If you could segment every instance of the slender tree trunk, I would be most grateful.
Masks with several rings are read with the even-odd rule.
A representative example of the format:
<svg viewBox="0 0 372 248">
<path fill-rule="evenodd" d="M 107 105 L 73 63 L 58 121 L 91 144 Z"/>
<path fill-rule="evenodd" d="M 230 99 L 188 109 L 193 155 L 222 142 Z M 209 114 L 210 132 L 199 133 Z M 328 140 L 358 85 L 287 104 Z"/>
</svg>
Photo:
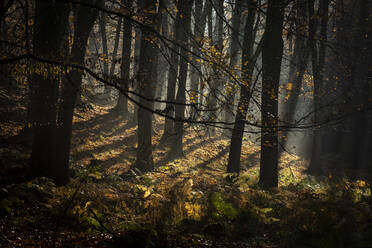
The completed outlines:
<svg viewBox="0 0 372 248">
<path fill-rule="evenodd" d="M 131 50 L 132 34 L 132 25 L 130 21 L 124 19 L 124 25 L 122 45 L 122 49 L 121 68 L 120 66 L 121 72 L 121 87 L 125 90 L 129 90 L 130 70 L 130 59 L 132 48 Z M 128 98 L 123 95 L 123 94 L 119 92 L 118 103 L 117 101 L 116 110 L 117 112 L 124 116 L 124 118 L 128 118 L 129 111 L 128 108 Z M 132 7 L 132 0 L 121 0 L 125 7 L 130 8 Z"/>
<path fill-rule="evenodd" d="M 174 44 L 172 48 L 173 48 L 171 54 L 169 71 L 168 75 L 167 94 L 167 100 L 165 112 L 170 116 L 174 117 L 175 109 L 175 105 L 171 103 L 175 101 L 176 85 L 179 67 L 179 62 L 180 60 L 179 55 L 180 49 L 178 45 Z M 174 121 L 168 118 L 165 119 L 164 132 L 161 141 L 164 144 L 170 144 L 171 138 L 174 134 Z M 178 12 L 177 17 L 175 21 L 173 33 L 175 33 L 174 38 L 176 42 L 181 42 L 182 21 L 180 16 L 180 12 Z M 181 0 L 177 4 L 177 9 L 180 9 Z"/>
<path fill-rule="evenodd" d="M 254 39 L 254 22 L 257 9 L 256 3 L 252 2 L 248 7 L 248 15 L 246 21 L 244 33 L 243 51 L 242 58 L 242 71 L 243 79 L 241 83 L 240 90 L 240 99 L 238 105 L 237 112 L 235 116 L 234 128 L 233 129 L 231 139 L 229 157 L 227 171 L 229 173 L 240 173 L 240 161 L 242 142 L 245 124 L 246 115 L 248 110 L 249 104 L 251 97 L 252 77 L 257 58 L 260 51 L 260 47 L 259 46 L 254 54 L 253 48 L 255 40 Z"/>
<path fill-rule="evenodd" d="M 57 180 L 59 176 L 56 172 L 55 160 L 56 158 L 56 120 L 59 76 L 50 74 L 44 75 L 34 73 L 31 78 L 30 91 L 30 118 L 29 123 L 31 123 L 34 136 L 30 161 L 33 176 L 45 176 Z M 54 3 L 46 1 L 36 1 L 35 6 L 34 32 L 33 45 L 33 53 L 37 56 L 54 60 L 60 60 L 61 49 L 63 38 L 68 21 L 69 12 L 70 10 L 68 4 L 60 3 Z M 39 63 L 34 63 L 35 68 L 47 67 L 47 65 Z"/>
<path fill-rule="evenodd" d="M 141 52 L 141 48 L 142 32 L 140 28 L 135 28 L 135 33 L 134 52 L 134 60 L 133 65 L 134 77 L 132 81 L 133 82 L 132 87 L 133 90 L 138 93 L 138 88 L 139 81 L 137 77 L 139 70 L 139 65 Z M 131 119 L 131 123 L 136 124 L 137 124 L 138 116 L 138 105 L 134 104 L 134 111 Z M 137 96 L 133 95 L 131 96 L 138 101 L 139 99 Z"/>
<path fill-rule="evenodd" d="M 262 62 L 262 87 L 261 110 L 261 122 L 262 126 L 261 133 L 261 147 L 260 170 L 260 176 L 259 183 L 262 187 L 267 188 L 278 187 L 278 92 L 280 77 L 281 63 L 283 51 L 283 41 L 282 37 L 284 13 L 284 1 L 274 0 L 268 0 L 268 5 L 265 31 L 263 39 Z"/>
<path fill-rule="evenodd" d="M 149 99 L 153 99 L 157 81 L 157 69 L 156 67 L 158 52 L 156 45 L 151 42 L 153 36 L 151 31 L 143 27 L 142 31 L 140 56 L 138 78 L 139 80 L 138 84 L 140 94 Z M 139 101 L 140 105 L 138 109 L 138 127 L 137 131 L 138 145 L 137 152 L 136 167 L 143 172 L 152 171 L 154 167 L 152 152 L 152 112 L 144 108 L 145 107 L 153 111 L 154 102 L 140 98 Z M 152 0 L 142 0 L 140 6 L 144 10 L 146 10 L 145 19 L 146 23 L 156 30 L 160 27 L 161 22 L 161 18 L 162 4 L 162 0 L 160 3 L 158 15 L 156 12 L 156 6 Z"/>
<path fill-rule="evenodd" d="M 109 68 L 108 63 L 107 61 L 109 57 L 108 46 L 107 36 L 106 29 L 107 22 L 106 21 L 106 13 L 102 12 L 101 12 L 99 20 L 99 25 L 102 42 L 102 46 L 103 58 L 102 57 L 103 65 L 103 73 L 105 78 L 107 78 L 109 73 Z M 110 96 L 111 91 L 111 87 L 107 85 L 104 85 L 104 94 Z"/>
<path fill-rule="evenodd" d="M 194 38 L 191 43 L 192 45 L 192 50 L 195 54 L 193 57 L 193 65 L 190 70 L 190 102 L 194 104 L 195 108 L 192 108 L 189 115 L 193 118 L 197 118 L 197 106 L 199 105 L 200 99 L 199 95 L 200 91 L 199 89 L 201 74 L 201 66 L 199 58 L 201 54 L 201 50 L 199 49 L 203 46 L 204 40 L 204 36 L 207 20 L 207 16 L 209 12 L 211 12 L 212 8 L 211 1 L 207 0 L 203 7 L 203 1 L 195 1 L 194 27 Z"/>
<path fill-rule="evenodd" d="M 116 64 L 117 53 L 119 45 L 120 35 L 122 28 L 121 29 L 122 23 L 122 18 L 119 18 L 117 26 L 116 35 L 115 33 L 114 47 L 112 55 L 112 61 L 111 66 L 109 72 L 109 77 L 112 77 L 114 75 Z"/>
<path fill-rule="evenodd" d="M 186 98 L 185 94 L 186 88 L 186 83 L 188 68 L 188 58 L 186 49 L 181 49 L 180 56 L 179 67 L 180 65 L 178 92 L 177 90 L 176 102 L 178 103 L 175 108 L 175 115 L 176 119 L 184 120 L 185 116 L 185 108 Z M 191 11 L 193 0 L 179 0 L 182 2 L 181 5 L 180 13 L 183 17 L 181 20 L 181 24 L 183 28 L 180 39 L 183 41 L 183 45 L 187 50 L 189 46 L 189 40 L 191 19 Z M 171 152 L 178 157 L 183 156 L 183 142 L 182 142 L 184 130 L 184 121 L 175 121 L 175 142 Z"/>
<path fill-rule="evenodd" d="M 229 65 L 234 75 L 238 76 L 239 59 L 240 59 L 239 53 L 240 49 L 239 43 L 240 29 L 241 23 L 242 7 L 245 1 L 241 0 L 236 0 L 232 18 L 232 28 L 231 32 L 232 32 L 230 40 L 230 52 L 229 50 L 230 61 Z M 233 106 L 236 93 L 235 87 L 236 83 L 233 79 L 226 87 L 226 103 L 224 107 L 225 108 L 224 112 L 225 116 L 225 122 L 232 122 L 234 115 L 233 110 L 234 112 Z M 226 129 L 225 134 L 229 135 L 231 132 L 231 130 Z M 228 124 L 224 127 L 230 127 Z M 253 23 L 252 25 L 252 31 L 253 29 Z"/>
<path fill-rule="evenodd" d="M 155 96 L 156 99 L 162 99 L 166 88 L 167 80 L 167 76 L 169 69 L 169 65 L 164 54 L 169 54 L 168 48 L 162 43 L 160 43 L 160 50 L 162 51 L 161 54 L 158 59 L 158 64 L 159 68 L 160 68 L 158 77 L 159 81 Z M 163 37 L 169 38 L 169 20 L 168 15 L 164 13 L 162 15 L 161 28 L 160 32 Z M 163 108 L 163 104 L 156 102 L 155 105 L 155 109 L 159 109 Z M 169 0 L 162 0 L 164 5 L 164 8 L 167 9 L 169 5 Z"/>
<path fill-rule="evenodd" d="M 219 70 L 218 65 L 214 65 L 212 70 L 212 80 L 209 85 L 209 92 L 207 102 L 208 113 L 208 117 L 207 117 L 209 121 L 218 120 L 218 114 L 215 110 L 218 103 L 218 92 L 222 85 L 222 75 Z M 224 15 L 223 0 L 214 0 L 213 2 L 215 7 L 216 15 L 216 20 L 214 33 L 216 33 L 212 48 L 216 53 L 222 55 L 223 51 L 223 26 L 224 20 L 223 22 Z M 216 129 L 215 127 L 209 127 L 208 130 L 211 135 L 215 135 Z M 217 58 L 218 62 L 221 58 Z"/>
<path fill-rule="evenodd" d="M 57 166 L 56 170 L 58 177 L 56 181 L 59 184 L 64 184 L 68 182 L 68 173 L 70 152 L 72 132 L 72 122 L 74 109 L 77 95 L 80 91 L 82 76 L 82 71 L 73 70 L 66 75 L 63 81 L 62 98 L 60 105 L 58 119 L 57 159 L 55 162 Z M 85 56 L 89 36 L 95 21 L 98 15 L 98 10 L 82 6 L 80 6 L 77 11 L 76 20 L 75 19 L 74 41 L 72 49 L 72 62 L 78 64 L 83 64 Z M 102 0 L 95 3 L 99 6 L 101 6 Z"/>
</svg>

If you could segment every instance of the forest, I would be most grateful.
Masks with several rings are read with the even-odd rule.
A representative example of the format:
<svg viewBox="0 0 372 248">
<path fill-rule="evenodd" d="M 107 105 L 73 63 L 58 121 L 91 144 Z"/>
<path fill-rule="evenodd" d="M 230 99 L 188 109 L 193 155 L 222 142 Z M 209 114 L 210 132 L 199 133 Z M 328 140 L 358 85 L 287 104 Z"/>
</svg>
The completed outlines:
<svg viewBox="0 0 372 248">
<path fill-rule="evenodd" d="M 372 248 L 372 9 L 371 0 L 1 0 L 0 5 L 0 247 L 107 247 L 146 247 L 317 248 Z"/>
</svg>

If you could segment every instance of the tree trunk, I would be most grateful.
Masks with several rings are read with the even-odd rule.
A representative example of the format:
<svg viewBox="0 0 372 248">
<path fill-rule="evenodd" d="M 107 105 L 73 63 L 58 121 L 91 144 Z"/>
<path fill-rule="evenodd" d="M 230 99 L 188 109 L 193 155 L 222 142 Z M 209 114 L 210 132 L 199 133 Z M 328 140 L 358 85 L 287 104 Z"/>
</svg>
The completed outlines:
<svg viewBox="0 0 372 248">
<path fill-rule="evenodd" d="M 132 48 L 131 50 L 132 34 L 132 23 L 128 20 L 124 20 L 123 40 L 122 43 L 122 49 L 121 68 L 120 66 L 121 74 L 121 87 L 125 90 L 129 90 L 130 70 L 130 59 Z M 128 118 L 129 111 L 128 108 L 128 98 L 123 95 L 123 94 L 119 92 L 118 102 L 115 108 L 117 112 L 124 116 L 124 118 Z M 132 8 L 132 0 L 122 0 L 122 4 L 127 8 Z"/>
<path fill-rule="evenodd" d="M 167 100 L 166 107 L 165 111 L 167 115 L 174 117 L 175 111 L 175 105 L 171 103 L 175 101 L 176 85 L 179 67 L 179 60 L 180 62 L 179 54 L 180 50 L 179 45 L 175 44 L 171 47 L 173 48 L 171 54 L 169 70 L 168 76 L 167 93 Z M 161 139 L 161 143 L 166 144 L 170 144 L 171 138 L 174 134 L 174 121 L 168 118 L 165 119 L 164 131 L 163 135 Z M 175 21 L 173 33 L 175 34 L 174 37 L 175 42 L 181 42 L 182 21 L 180 15 L 179 11 L 177 17 Z M 177 4 L 177 9 L 181 9 L 181 0 Z"/>
<path fill-rule="evenodd" d="M 138 85 L 140 94 L 149 99 L 153 99 L 157 81 L 157 69 L 156 67 L 158 52 L 156 45 L 151 42 L 153 38 L 152 32 L 146 28 L 142 28 L 139 68 L 138 77 L 139 80 Z M 145 107 L 153 111 L 154 102 L 140 98 L 139 101 L 140 105 L 138 109 L 138 126 L 137 133 L 138 143 L 136 164 L 136 168 L 143 172 L 152 171 L 154 167 L 152 152 L 152 112 L 142 107 Z M 161 23 L 161 19 L 162 5 L 162 1 L 160 1 L 159 12 L 157 15 L 156 10 L 156 6 L 152 0 L 142 0 L 140 6 L 141 8 L 147 12 L 144 21 L 154 29 L 157 30 Z"/>
<path fill-rule="evenodd" d="M 240 59 L 239 53 L 240 49 L 239 43 L 240 29 L 241 23 L 242 7 L 245 1 L 241 0 L 236 0 L 232 18 L 232 28 L 231 32 L 232 32 L 230 40 L 230 48 L 229 52 L 230 60 L 229 65 L 234 75 L 238 76 L 239 59 Z M 236 83 L 233 79 L 226 87 L 226 102 L 224 106 L 225 122 L 232 122 L 234 115 L 233 110 L 234 112 L 233 106 L 236 93 L 235 87 Z M 231 134 L 231 130 L 226 129 L 225 134 Z M 225 127 L 230 127 L 229 125 L 225 125 Z M 253 29 L 253 23 L 252 25 L 252 31 Z"/>
<path fill-rule="evenodd" d="M 184 120 L 185 116 L 185 108 L 186 98 L 185 94 L 186 90 L 186 83 L 188 68 L 188 58 L 186 48 L 187 50 L 189 46 L 189 39 L 191 19 L 191 11 L 193 0 L 181 0 L 181 8 L 178 13 L 184 17 L 181 20 L 181 26 L 184 28 L 181 32 L 181 40 L 183 41 L 182 45 L 185 49 L 181 49 L 180 56 L 179 65 L 180 69 L 179 74 L 179 81 L 177 94 L 176 99 L 177 104 L 175 108 L 175 115 L 176 119 Z M 184 121 L 176 121 L 174 126 L 175 136 L 175 142 L 172 148 L 172 152 L 174 156 L 179 157 L 183 156 L 183 144 L 182 142 L 184 130 Z"/>
<path fill-rule="evenodd" d="M 101 12 L 99 20 L 99 25 L 102 42 L 102 49 L 103 55 L 102 53 L 103 59 L 102 57 L 103 68 L 103 72 L 104 78 L 108 79 L 107 78 L 109 73 L 109 68 L 108 63 L 107 61 L 109 57 L 108 46 L 107 36 L 106 29 L 106 14 L 105 12 Z M 111 91 L 111 87 L 105 84 L 104 87 L 104 94 L 110 97 Z"/>
<path fill-rule="evenodd" d="M 261 132 L 261 147 L 260 170 L 260 175 L 259 184 L 264 188 L 278 187 L 278 90 L 280 78 L 281 63 L 283 51 L 283 41 L 282 37 L 284 13 L 284 1 L 274 0 L 269 0 L 268 5 L 265 31 L 263 39 L 262 58 L 262 88 L 261 111 L 261 123 L 262 127 Z"/>
<path fill-rule="evenodd" d="M 35 73 L 31 76 L 30 93 L 30 118 L 29 123 L 31 123 L 34 136 L 30 161 L 33 176 L 43 176 L 57 180 L 59 176 L 56 171 L 56 166 L 55 162 L 56 156 L 56 116 L 59 80 L 59 76 L 50 74 L 42 75 Z M 63 38 L 68 21 L 69 12 L 70 10 L 68 4 L 39 1 L 35 2 L 35 10 L 33 48 L 33 53 L 37 56 L 54 60 L 60 60 L 61 49 Z M 42 67 L 47 65 L 39 63 L 33 65 L 43 71 Z"/>
<path fill-rule="evenodd" d="M 252 79 L 254 68 L 261 47 L 256 48 L 259 49 L 254 53 L 253 49 L 255 41 L 254 38 L 254 22 L 257 9 L 256 3 L 252 2 L 250 6 L 249 4 L 248 15 L 246 21 L 244 33 L 243 51 L 242 58 L 242 71 L 243 79 L 241 83 L 240 90 L 240 99 L 238 105 L 237 112 L 235 116 L 234 128 L 233 129 L 231 139 L 227 172 L 230 173 L 235 173 L 239 174 L 240 170 L 240 161 L 242 142 L 245 124 L 246 115 L 247 113 L 251 96 Z"/>
<path fill-rule="evenodd" d="M 63 81 L 62 96 L 59 110 L 58 121 L 57 150 L 58 150 L 56 163 L 57 165 L 57 173 L 58 177 L 56 181 L 60 185 L 68 182 L 68 174 L 70 151 L 72 132 L 72 122 L 74 109 L 77 95 L 80 91 L 82 76 L 82 72 L 77 70 L 73 70 L 66 75 Z M 77 11 L 77 15 L 75 20 L 74 41 L 72 49 L 72 63 L 80 64 L 80 65 L 84 63 L 85 54 L 89 36 L 95 21 L 98 15 L 98 10 L 89 8 L 89 7 L 80 6 Z M 102 0 L 96 3 L 99 7 L 102 3 Z"/>
<path fill-rule="evenodd" d="M 207 100 L 208 116 L 208 121 L 217 121 L 219 115 L 215 109 L 218 103 L 218 92 L 222 85 L 222 75 L 219 70 L 218 65 L 214 64 L 212 69 L 211 76 L 212 79 L 209 85 L 209 92 Z M 223 48 L 223 31 L 224 15 L 223 0 L 215 0 L 213 1 L 215 8 L 216 14 L 215 31 L 214 29 L 215 36 L 212 42 L 212 50 L 215 50 L 216 54 L 220 54 L 222 58 Z M 209 127 L 208 130 L 211 136 L 215 135 L 216 129 L 215 127 Z M 217 62 L 218 60 L 221 58 L 217 58 Z"/>
<path fill-rule="evenodd" d="M 190 115 L 193 118 L 197 118 L 197 109 L 200 102 L 199 95 L 199 89 L 201 74 L 201 66 L 199 58 L 201 54 L 201 50 L 200 49 L 203 45 L 204 40 L 204 36 L 207 20 L 207 14 L 212 10 L 212 6 L 210 0 L 206 0 L 203 8 L 203 1 L 199 1 L 195 1 L 194 27 L 193 29 L 194 33 L 193 35 L 194 39 L 191 42 L 192 46 L 192 50 L 195 54 L 193 57 L 193 65 L 190 70 L 190 103 L 194 103 L 195 108 L 191 108 Z"/>
</svg>

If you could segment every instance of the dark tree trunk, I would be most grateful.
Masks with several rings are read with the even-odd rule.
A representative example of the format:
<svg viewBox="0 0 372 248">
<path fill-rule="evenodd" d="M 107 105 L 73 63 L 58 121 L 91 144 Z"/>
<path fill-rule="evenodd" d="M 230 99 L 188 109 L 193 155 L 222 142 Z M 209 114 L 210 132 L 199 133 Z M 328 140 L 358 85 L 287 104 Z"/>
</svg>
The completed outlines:
<svg viewBox="0 0 372 248">
<path fill-rule="evenodd" d="M 242 70 L 243 82 L 241 82 L 240 91 L 240 97 L 237 110 L 235 117 L 234 127 L 232 132 L 229 156 L 227 171 L 229 173 L 240 173 L 240 161 L 242 142 L 245 124 L 246 115 L 248 110 L 249 104 L 251 97 L 252 77 L 257 58 L 260 51 L 260 47 L 259 46 L 254 54 L 253 48 L 254 46 L 254 26 L 255 16 L 257 11 L 256 7 L 255 2 L 249 5 L 248 15 L 246 21 L 244 33 L 243 51 L 242 58 Z"/>
<path fill-rule="evenodd" d="M 242 0 L 236 0 L 232 18 L 232 26 L 230 42 L 230 48 L 229 52 L 230 60 L 229 65 L 232 71 L 236 75 L 238 75 L 238 69 L 240 56 L 239 55 L 240 47 L 239 41 L 240 33 L 241 19 L 244 1 Z M 232 122 L 234 115 L 233 110 L 234 112 L 233 106 L 236 93 L 235 87 L 236 83 L 233 79 L 227 86 L 228 89 L 226 93 L 226 101 L 224 113 L 225 115 L 225 122 Z M 232 132 L 227 129 L 226 134 L 230 134 Z M 252 25 L 252 31 L 253 29 L 253 23 Z M 228 124 L 226 127 L 230 127 Z"/>
<path fill-rule="evenodd" d="M 66 75 L 63 81 L 62 95 L 61 100 L 58 119 L 57 151 L 58 150 L 56 163 L 57 167 L 56 169 L 58 177 L 55 181 L 59 184 L 64 184 L 68 182 L 68 174 L 70 150 L 72 133 L 72 122 L 74 109 L 77 95 L 80 91 L 82 76 L 82 71 L 73 70 Z M 93 27 L 95 21 L 98 15 L 98 10 L 87 7 L 80 6 L 77 11 L 74 34 L 74 41 L 72 49 L 72 63 L 83 64 L 85 56 L 89 35 Z M 97 5 L 100 6 L 103 1 L 98 1 Z"/>
<path fill-rule="evenodd" d="M 197 118 L 197 113 L 196 109 L 200 101 L 199 97 L 199 93 L 200 93 L 199 89 L 201 74 L 201 67 L 199 58 L 201 54 L 201 49 L 200 49 L 203 45 L 204 40 L 204 36 L 207 20 L 207 14 L 212 10 L 212 6 L 209 0 L 205 1 L 204 7 L 203 5 L 203 1 L 195 1 L 194 27 L 194 38 L 191 42 L 192 46 L 192 49 L 195 54 L 193 57 L 193 65 L 190 70 L 190 102 L 193 103 L 196 108 L 192 108 L 189 115 L 193 118 Z"/>
<path fill-rule="evenodd" d="M 180 49 L 178 45 L 174 43 L 173 47 L 171 54 L 169 70 L 168 76 L 167 93 L 166 114 L 174 118 L 175 110 L 175 105 L 171 103 L 175 101 L 176 85 L 179 67 L 179 62 L 180 60 L 179 55 Z M 164 132 L 161 141 L 164 144 L 170 144 L 171 138 L 174 134 L 174 120 L 167 118 L 165 119 Z M 176 18 L 173 31 L 174 35 L 174 39 L 177 43 L 181 41 L 182 32 L 181 34 L 182 28 L 182 19 L 180 16 L 180 12 L 178 12 L 177 18 Z M 177 9 L 181 9 L 181 1 L 177 4 Z"/>
<path fill-rule="evenodd" d="M 322 148 L 322 130 L 316 126 L 321 119 L 320 109 L 321 107 L 321 94 L 322 89 L 325 58 L 327 37 L 328 15 L 328 10 L 329 0 L 320 1 L 319 10 L 319 16 L 321 17 L 319 43 L 319 51 L 316 47 L 315 38 L 317 24 L 317 20 L 314 16 L 314 0 L 308 1 L 309 5 L 309 48 L 311 52 L 312 68 L 313 75 L 314 81 L 314 91 L 313 95 L 314 107 L 314 121 L 315 125 L 313 135 L 312 153 L 311 158 L 310 164 L 308 169 L 309 173 L 317 174 L 321 174 L 321 168 L 320 159 Z"/>
<path fill-rule="evenodd" d="M 358 112 L 352 116 L 351 144 L 347 144 L 346 151 L 346 162 L 352 165 L 356 175 L 362 170 L 367 168 L 371 147 L 368 145 L 371 131 L 370 118 L 371 114 L 366 110 L 369 106 L 368 100 L 371 96 L 371 87 L 370 83 L 371 77 L 371 52 L 372 48 L 370 39 L 372 28 L 371 21 L 369 17 L 370 4 L 368 0 L 359 0 L 359 20 L 356 27 L 356 32 L 354 44 L 354 47 L 360 48 L 356 52 L 355 58 L 357 58 L 354 63 L 355 70 L 352 76 L 354 91 L 354 96 L 353 111 Z"/>
<path fill-rule="evenodd" d="M 103 72 L 104 78 L 107 78 L 109 73 L 109 67 L 107 61 L 109 56 L 108 47 L 107 35 L 106 30 L 106 14 L 105 12 L 101 12 L 99 19 L 99 25 L 102 42 L 102 47 L 103 57 L 102 61 L 103 67 Z M 110 96 L 111 91 L 111 87 L 107 85 L 104 85 L 104 94 Z"/>
<path fill-rule="evenodd" d="M 261 132 L 261 147 L 260 170 L 260 176 L 259 183 L 262 187 L 267 188 L 278 187 L 278 90 L 280 78 L 281 63 L 283 51 L 283 42 L 282 37 L 284 13 L 284 1 L 274 0 L 269 0 L 268 5 L 265 31 L 263 39 L 262 58 L 262 81 L 261 116 L 261 123 L 262 127 Z"/>
<path fill-rule="evenodd" d="M 207 105 L 208 111 L 207 117 L 208 121 L 217 121 L 219 116 L 216 110 L 216 107 L 218 103 L 218 93 L 222 85 L 223 80 L 222 79 L 222 75 L 219 70 L 218 65 L 214 64 L 212 70 L 211 74 L 212 79 L 209 85 L 209 91 L 207 99 Z M 222 55 L 223 49 L 223 31 L 224 15 L 223 0 L 214 0 L 213 2 L 215 9 L 216 14 L 215 31 L 214 29 L 215 36 L 212 40 L 212 49 L 215 49 L 216 53 Z M 208 130 L 211 136 L 215 135 L 216 131 L 216 127 L 209 127 Z M 221 58 L 217 58 L 216 57 L 217 61 Z"/>
<path fill-rule="evenodd" d="M 30 93 L 30 103 L 29 108 L 30 118 L 29 123 L 31 123 L 34 136 L 30 161 L 33 176 L 45 176 L 53 179 L 58 180 L 59 176 L 56 170 L 56 148 L 55 144 L 56 140 L 56 120 L 59 79 L 58 75 L 42 75 L 35 73 L 31 76 Z M 70 10 L 68 4 L 45 1 L 36 1 L 35 6 L 34 32 L 33 45 L 33 53 L 37 56 L 54 60 L 59 60 L 60 58 L 62 43 L 67 25 Z M 37 63 L 33 66 L 40 68 L 48 65 Z"/>
<path fill-rule="evenodd" d="M 185 116 L 185 106 L 186 98 L 185 94 L 186 88 L 186 83 L 188 68 L 188 58 L 186 49 L 181 49 L 180 56 L 179 65 L 180 69 L 179 74 L 179 81 L 177 94 L 176 99 L 177 104 L 175 108 L 175 115 L 176 119 L 183 120 Z M 189 43 L 189 39 L 191 19 L 191 11 L 193 0 L 181 0 L 181 8 L 179 12 L 183 17 L 181 20 L 181 26 L 184 28 L 181 32 L 181 37 L 180 37 L 183 42 L 182 44 L 184 48 L 188 49 Z M 184 130 L 184 121 L 176 121 L 174 126 L 175 138 L 175 142 L 172 148 L 172 152 L 174 156 L 179 157 L 183 156 L 183 142 L 182 142 Z"/>
<path fill-rule="evenodd" d="M 130 21 L 124 19 L 124 24 L 122 49 L 121 68 L 120 66 L 121 74 L 121 87 L 125 90 L 129 90 L 130 70 L 130 57 L 132 49 L 131 50 L 132 34 L 132 25 Z M 116 107 L 116 111 L 122 115 L 126 118 L 128 118 L 129 111 L 128 108 L 128 98 L 123 94 L 119 92 L 119 96 L 118 101 Z M 132 0 L 123 0 L 122 2 L 126 8 L 132 8 Z"/>
<path fill-rule="evenodd" d="M 138 92 L 145 97 L 149 99 L 153 99 L 155 90 L 157 85 L 157 59 L 158 51 L 156 45 L 151 42 L 153 35 L 149 29 L 143 27 L 142 31 L 139 66 L 138 79 Z M 136 164 L 136 168 L 143 172 L 152 171 L 154 167 L 152 152 L 152 112 L 149 110 L 153 110 L 154 102 L 140 98 L 139 101 L 140 105 L 138 109 L 138 126 L 137 133 L 138 143 Z M 140 7 L 147 12 L 145 15 L 145 22 L 157 31 L 161 23 L 162 1 L 160 1 L 159 12 L 157 15 L 156 10 L 156 6 L 152 0 L 144 0 L 140 2 Z M 148 110 L 143 107 L 149 108 Z"/>
</svg>

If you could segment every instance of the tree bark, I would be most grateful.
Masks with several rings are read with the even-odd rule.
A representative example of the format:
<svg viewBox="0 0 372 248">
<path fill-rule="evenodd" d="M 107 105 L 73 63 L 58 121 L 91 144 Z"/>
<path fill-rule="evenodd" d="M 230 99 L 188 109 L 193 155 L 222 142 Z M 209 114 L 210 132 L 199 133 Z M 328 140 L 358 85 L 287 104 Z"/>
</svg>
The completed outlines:
<svg viewBox="0 0 372 248">
<path fill-rule="evenodd" d="M 36 72 L 31 76 L 30 93 L 30 103 L 29 108 L 30 118 L 29 122 L 31 125 L 34 135 L 30 163 L 33 176 L 43 176 L 57 180 L 59 176 L 56 172 L 56 148 L 55 144 L 56 140 L 56 124 L 57 104 L 59 80 L 59 76 L 48 73 L 44 75 Z M 61 50 L 63 38 L 67 26 L 69 13 L 70 9 L 68 4 L 43 1 L 35 1 L 35 8 L 34 30 L 33 47 L 33 53 L 37 56 L 54 60 L 59 60 L 61 55 Z M 48 70 L 42 68 L 49 66 L 41 63 L 35 63 L 33 66 L 41 72 Z"/>
<path fill-rule="evenodd" d="M 193 0 L 181 0 L 181 8 L 179 12 L 183 17 L 181 20 L 181 26 L 184 28 L 181 32 L 181 40 L 183 41 L 182 45 L 185 49 L 182 48 L 180 53 L 179 68 L 179 81 L 176 99 L 177 104 L 175 108 L 175 115 L 176 119 L 183 120 L 185 117 L 185 109 L 186 97 L 185 93 L 186 89 L 186 82 L 188 70 L 188 57 L 186 49 L 188 49 L 189 45 L 189 41 L 191 18 L 191 11 Z M 184 130 L 184 121 L 176 121 L 174 126 L 175 130 L 175 142 L 172 148 L 172 152 L 174 156 L 179 157 L 183 156 L 183 142 L 182 142 Z"/>
<path fill-rule="evenodd" d="M 232 18 L 232 28 L 231 32 L 232 32 L 230 40 L 230 47 L 229 54 L 230 58 L 229 65 L 232 71 L 231 71 L 234 75 L 238 76 L 238 71 L 239 63 L 240 55 L 239 57 L 240 46 L 239 42 L 241 21 L 242 11 L 242 7 L 245 1 L 241 0 L 236 0 Z M 225 110 L 224 109 L 225 119 L 224 117 L 225 122 L 232 122 L 234 115 L 233 110 L 234 112 L 233 106 L 236 93 L 235 86 L 236 82 L 232 79 L 226 87 L 227 88 L 226 97 L 226 102 L 224 106 Z M 231 134 L 231 130 L 226 129 L 225 134 Z M 229 125 L 225 125 L 225 127 L 230 127 Z M 253 29 L 253 23 L 252 25 L 252 31 Z"/>
<path fill-rule="evenodd" d="M 125 90 L 129 90 L 130 70 L 130 59 L 132 48 L 131 50 L 132 34 L 132 25 L 130 21 L 124 19 L 124 25 L 122 45 L 122 49 L 121 68 L 120 66 L 121 74 L 121 87 Z M 128 118 L 129 111 L 128 108 L 128 98 L 123 95 L 120 91 L 116 107 L 115 108 L 117 112 L 124 116 L 124 118 Z M 127 8 L 131 8 L 133 0 L 122 0 L 122 4 Z"/>
<path fill-rule="evenodd" d="M 259 184 L 264 188 L 272 188 L 278 186 L 278 92 L 280 77 L 280 73 L 283 50 L 283 41 L 282 37 L 284 13 L 284 1 L 274 0 L 269 0 L 268 5 L 265 31 L 263 39 L 262 62 L 262 88 L 261 111 L 261 122 L 262 126 L 261 133 L 261 147 L 260 170 L 260 175 Z"/>
<path fill-rule="evenodd" d="M 72 133 L 72 122 L 74 109 L 76 102 L 77 95 L 80 91 L 82 76 L 82 72 L 77 70 L 73 70 L 66 74 L 63 83 L 61 101 L 59 109 L 58 121 L 57 148 L 58 152 L 56 162 L 56 172 L 58 176 L 56 179 L 57 184 L 62 185 L 67 183 L 69 179 L 68 173 L 70 152 Z M 80 6 L 77 11 L 76 21 L 75 19 L 74 41 L 71 54 L 72 60 L 71 62 L 80 65 L 84 63 L 85 54 L 89 36 L 95 21 L 98 15 L 98 10 L 87 7 Z M 96 4 L 101 7 L 102 0 L 99 0 Z"/>
<path fill-rule="evenodd" d="M 248 7 L 248 15 L 246 21 L 244 33 L 243 49 L 242 60 L 242 73 L 243 79 L 241 83 L 240 90 L 240 97 L 237 110 L 235 117 L 234 127 L 232 132 L 229 155 L 227 170 L 228 173 L 235 173 L 239 174 L 240 170 L 240 158 L 241 154 L 242 140 L 244 132 L 245 122 L 246 116 L 251 98 L 252 78 L 255 64 L 259 53 L 261 49 L 259 46 L 255 52 L 253 51 L 254 43 L 255 42 L 254 37 L 254 25 L 255 17 L 257 10 L 256 2 L 252 2 Z"/>
<path fill-rule="evenodd" d="M 138 77 L 139 83 L 138 81 L 139 92 L 145 97 L 149 99 L 153 99 L 157 81 L 157 74 L 156 67 L 158 51 L 156 46 L 151 40 L 154 38 L 151 31 L 144 27 L 142 31 L 139 67 Z M 136 164 L 134 165 L 142 172 L 152 171 L 154 167 L 152 152 L 152 112 L 149 111 L 142 107 L 148 108 L 152 110 L 154 105 L 154 101 L 148 101 L 140 97 L 139 101 L 140 105 L 138 109 L 138 120 L 137 137 L 138 143 Z M 156 12 L 156 6 L 152 0 L 142 0 L 140 3 L 140 7 L 147 12 L 144 17 L 146 25 L 150 25 L 153 29 L 157 30 L 161 23 L 161 18 L 162 4 L 160 0 L 159 13 Z"/>
<path fill-rule="evenodd" d="M 179 67 L 179 62 L 180 60 L 179 55 L 180 49 L 178 45 L 174 44 L 172 47 L 169 70 L 168 74 L 167 95 L 167 100 L 165 112 L 170 116 L 174 117 L 175 111 L 175 105 L 171 103 L 175 101 L 176 85 Z M 166 144 L 171 144 L 171 138 L 174 134 L 174 121 L 168 118 L 165 118 L 164 132 L 161 139 L 161 143 Z M 181 22 L 180 12 L 178 12 L 175 22 L 173 31 L 174 35 L 174 39 L 177 43 L 181 41 L 182 21 Z M 180 10 L 182 1 L 177 2 L 177 9 Z"/>
</svg>

